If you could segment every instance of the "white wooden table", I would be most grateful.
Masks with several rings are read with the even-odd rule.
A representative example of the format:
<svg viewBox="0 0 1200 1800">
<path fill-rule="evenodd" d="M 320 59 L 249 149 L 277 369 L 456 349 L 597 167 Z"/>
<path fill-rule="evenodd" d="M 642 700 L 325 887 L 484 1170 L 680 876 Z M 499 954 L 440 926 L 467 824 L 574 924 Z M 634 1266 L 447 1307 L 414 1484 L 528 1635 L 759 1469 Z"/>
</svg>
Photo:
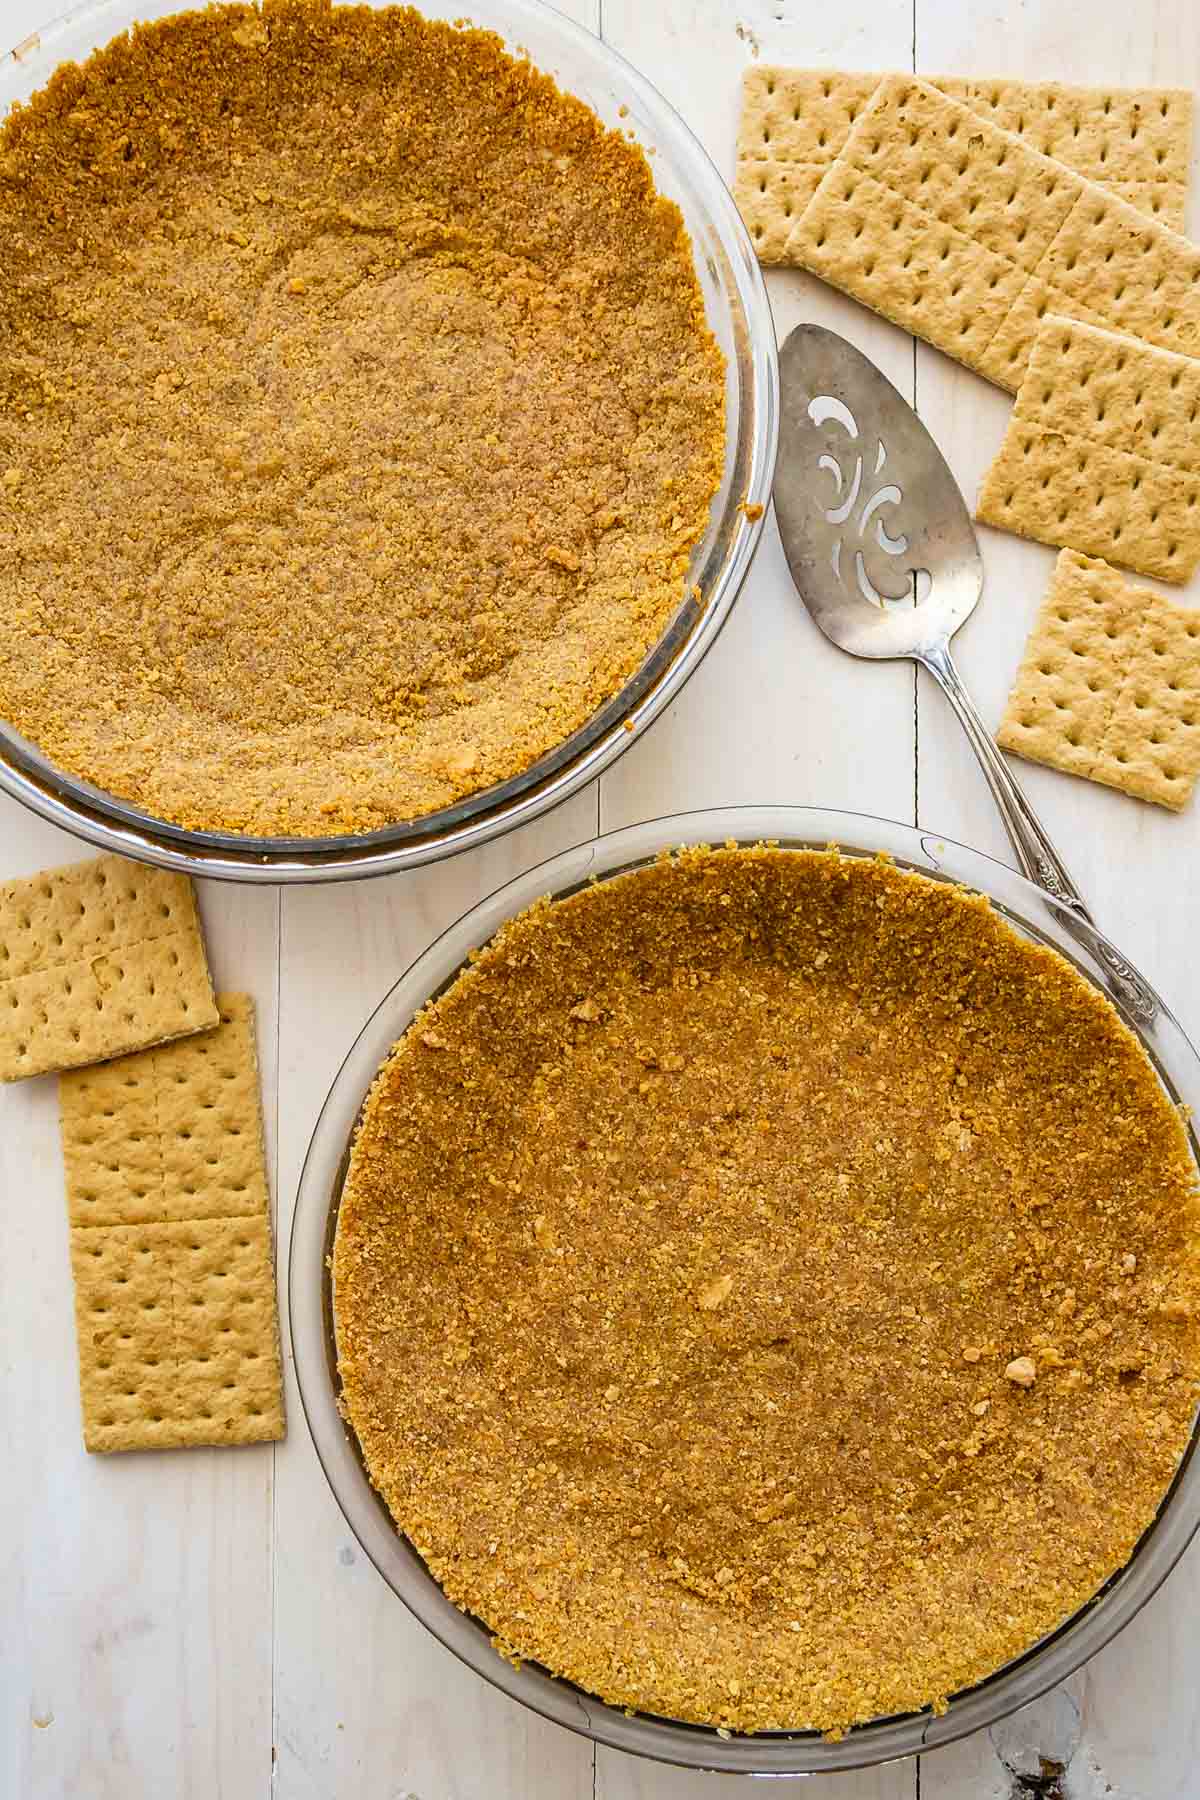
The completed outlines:
<svg viewBox="0 0 1200 1800">
<path fill-rule="evenodd" d="M 417 1625 L 358 1552 L 322 1479 L 291 1382 L 289 1436 L 276 1448 L 100 1458 L 82 1452 L 55 1089 L 51 1078 L 0 1093 L 0 1365 L 0 1800 L 266 1800 L 675 1800 L 749 1793 L 742 1781 L 665 1770 L 592 1746 L 528 1714 L 462 1668 Z M 251 989 L 259 1009 L 265 1112 L 282 1251 L 309 1132 L 334 1071 L 370 1008 L 433 934 L 514 871 L 594 833 L 662 813 L 724 802 L 792 802 L 861 809 L 923 824 L 1007 858 L 1008 848 L 978 772 L 940 697 L 908 667 L 852 664 L 820 639 L 793 594 L 772 524 L 725 635 L 673 709 L 601 781 L 531 829 L 450 864 L 360 885 L 282 891 L 204 884 L 200 900 L 217 982 Z M 752 56 L 807 65 L 1058 77 L 1075 82 L 1200 84 L 1200 18 L 1191 0 L 576 0 L 567 9 L 634 62 L 684 114 L 724 173 L 731 174 L 739 71 Z M 1031 1720 L 880 1772 L 812 1780 L 804 1800 L 1016 1800 L 1040 1753 L 1068 1761 L 1064 1800 L 1200 1800 L 1200 1546 L 1128 1631 Z M 1200 801 L 1182 819 L 1048 771 L 1022 769 L 1031 795 L 1103 924 L 1166 994 L 1194 1038 L 1200 1031 Z M 808 317 L 847 333 L 917 402 L 970 497 L 1004 430 L 1007 397 L 807 278 L 790 272 L 770 278 L 779 334 Z M 960 639 L 962 670 L 993 723 L 1053 560 L 1049 551 L 985 532 L 986 598 Z M 0 801 L 0 876 L 30 872 L 80 855 L 73 841 Z M 55 0 L 0 0 L 0 39 L 6 47 L 43 22 Z"/>
</svg>

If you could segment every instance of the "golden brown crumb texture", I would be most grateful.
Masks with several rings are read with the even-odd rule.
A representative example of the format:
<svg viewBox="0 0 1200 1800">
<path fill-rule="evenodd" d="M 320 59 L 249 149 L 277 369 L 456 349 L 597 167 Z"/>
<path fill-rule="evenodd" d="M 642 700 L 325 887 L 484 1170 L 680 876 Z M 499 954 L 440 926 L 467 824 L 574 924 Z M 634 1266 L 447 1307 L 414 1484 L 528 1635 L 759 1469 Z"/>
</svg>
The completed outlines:
<svg viewBox="0 0 1200 1800">
<path fill-rule="evenodd" d="M 333 8 L 322 0 L 270 0 L 180 14 L 120 37 L 81 66 L 67 65 L 0 129 L 0 714 L 64 769 L 184 826 L 311 835 L 364 830 L 425 813 L 519 772 L 575 730 L 634 671 L 685 596 L 683 578 L 720 478 L 724 429 L 722 376 L 678 209 L 657 196 L 644 154 L 489 35 L 429 22 L 412 9 Z"/>
<path fill-rule="evenodd" d="M 1053 953 L 1022 941 L 981 899 L 876 862 L 765 850 L 689 852 L 518 917 L 413 1025 L 382 1069 L 367 1104 L 340 1213 L 333 1266 L 345 1408 L 385 1502 L 452 1599 L 484 1620 L 506 1654 L 535 1659 L 613 1703 L 736 1729 L 824 1728 L 942 1703 L 1052 1630 L 1122 1565 L 1153 1516 L 1189 1437 L 1199 1369 L 1196 1177 L 1184 1131 L 1140 1047 L 1107 1003 Z"/>
</svg>

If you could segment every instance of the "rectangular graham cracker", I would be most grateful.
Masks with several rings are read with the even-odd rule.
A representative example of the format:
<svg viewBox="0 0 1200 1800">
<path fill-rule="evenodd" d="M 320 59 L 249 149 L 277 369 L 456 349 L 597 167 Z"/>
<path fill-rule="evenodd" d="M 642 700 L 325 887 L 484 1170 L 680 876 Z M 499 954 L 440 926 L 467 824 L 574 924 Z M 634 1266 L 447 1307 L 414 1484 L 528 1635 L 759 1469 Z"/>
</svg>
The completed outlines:
<svg viewBox="0 0 1200 1800">
<path fill-rule="evenodd" d="M 986 476 L 977 511 L 979 520 L 1055 546 L 1067 546 L 1173 582 L 1184 582 L 1200 563 L 1200 360 L 1173 354 L 1091 326 L 1049 315 L 1039 329 L 1002 446 Z"/>
<path fill-rule="evenodd" d="M 794 227 L 787 245 L 787 256 L 1000 385 L 1014 391 L 1022 378 L 1039 322 L 1050 312 L 1078 318 L 1185 355 L 1200 354 L 1200 248 L 931 86 L 913 77 L 891 76 L 881 82 Z"/>
<path fill-rule="evenodd" d="M 61 1077 L 61 1122 L 73 1267 L 84 1440 L 89 1452 L 246 1443 L 280 1438 L 285 1430 L 272 1250 L 251 999 L 243 995 L 221 995 L 215 1029 Z"/>
<path fill-rule="evenodd" d="M 1173 229 L 1184 227 L 1192 134 L 1193 95 L 1185 89 L 1100 88 L 933 75 L 927 78 L 932 86 Z M 880 83 L 881 75 L 754 65 L 744 73 L 734 194 L 763 264 L 783 263 L 792 225 L 843 148 L 853 125 Z"/>
<path fill-rule="evenodd" d="M 111 855 L 0 885 L 0 1080 L 9 1081 L 91 1063 L 214 1025 L 218 1020 L 192 885 L 188 878 Z"/>
<path fill-rule="evenodd" d="M 1028 642 L 996 740 L 1003 749 L 1178 811 L 1188 803 L 1200 766 L 1200 610 L 1181 607 L 1150 590 L 1131 587 L 1105 562 L 1063 550 Z"/>
</svg>

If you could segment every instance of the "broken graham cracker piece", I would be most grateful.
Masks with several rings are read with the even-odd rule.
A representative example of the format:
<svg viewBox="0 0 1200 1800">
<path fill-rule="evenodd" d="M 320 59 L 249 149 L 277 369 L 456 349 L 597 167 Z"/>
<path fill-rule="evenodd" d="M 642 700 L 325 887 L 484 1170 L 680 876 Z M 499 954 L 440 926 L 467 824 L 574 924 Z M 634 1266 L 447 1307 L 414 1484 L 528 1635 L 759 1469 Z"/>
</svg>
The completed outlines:
<svg viewBox="0 0 1200 1800">
<path fill-rule="evenodd" d="M 1103 89 L 997 79 L 930 76 L 931 85 L 1174 229 L 1184 228 L 1192 131 L 1192 96 L 1186 89 Z M 880 83 L 881 75 L 756 65 L 744 72 L 734 194 L 762 263 L 783 263 L 790 230 Z"/>
<path fill-rule="evenodd" d="M 1138 627 L 1128 605 L 1128 589 L 1114 569 L 1071 552 L 1063 552 L 1027 643 L 1008 706 L 996 735 L 1001 747 L 1077 775 L 1090 776 L 1101 749 L 1112 708 L 1115 676 L 1128 657 L 1129 640 Z"/>
<path fill-rule="evenodd" d="M 996 735 L 1001 748 L 1179 811 L 1188 802 L 1200 765 L 1200 611 L 1180 606 L 1151 591 L 1128 586 L 1107 563 L 1063 550 L 1025 651 L 1008 705 Z"/>
<path fill-rule="evenodd" d="M 786 256 L 1011 391 L 1019 385 L 1041 319 L 1054 312 L 1077 316 L 1182 354 L 1200 353 L 1200 248 L 916 77 L 890 76 L 881 82 L 788 238 Z"/>
<path fill-rule="evenodd" d="M 218 1018 L 190 879 L 111 855 L 0 885 L 0 1080 L 8 1081 L 96 1062 L 215 1025 Z"/>
<path fill-rule="evenodd" d="M 1200 561 L 1200 360 L 1164 352 L 1140 341 L 1051 315 L 1041 324 L 1000 452 L 987 472 L 977 511 L 978 520 L 1047 543 L 1100 556 L 1167 581 L 1185 582 Z"/>
<path fill-rule="evenodd" d="M 249 1443 L 280 1438 L 284 1430 L 276 1299 L 251 1000 L 245 995 L 222 995 L 217 1027 L 194 1037 L 62 1077 L 59 1088 L 74 1279 L 84 1441 L 90 1451 Z"/>
</svg>

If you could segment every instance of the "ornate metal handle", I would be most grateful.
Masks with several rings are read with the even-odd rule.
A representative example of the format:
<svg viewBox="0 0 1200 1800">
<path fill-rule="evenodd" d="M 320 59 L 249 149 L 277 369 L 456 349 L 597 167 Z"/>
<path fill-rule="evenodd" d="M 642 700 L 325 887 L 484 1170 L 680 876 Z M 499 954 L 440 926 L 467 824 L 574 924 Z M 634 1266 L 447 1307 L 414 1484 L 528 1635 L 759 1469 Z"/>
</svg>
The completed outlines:
<svg viewBox="0 0 1200 1800">
<path fill-rule="evenodd" d="M 1072 916 L 1088 931 L 1078 933 L 1082 942 L 1108 969 L 1112 986 L 1143 1025 L 1151 1024 L 1158 1010 L 1156 997 L 1136 973 L 1098 934 L 1088 907 L 1050 839 L 986 729 L 958 673 L 947 643 L 943 641 L 918 652 L 918 660 L 936 679 L 952 705 L 968 737 L 996 803 L 1023 874 L 1063 904 L 1064 923 Z"/>
</svg>

